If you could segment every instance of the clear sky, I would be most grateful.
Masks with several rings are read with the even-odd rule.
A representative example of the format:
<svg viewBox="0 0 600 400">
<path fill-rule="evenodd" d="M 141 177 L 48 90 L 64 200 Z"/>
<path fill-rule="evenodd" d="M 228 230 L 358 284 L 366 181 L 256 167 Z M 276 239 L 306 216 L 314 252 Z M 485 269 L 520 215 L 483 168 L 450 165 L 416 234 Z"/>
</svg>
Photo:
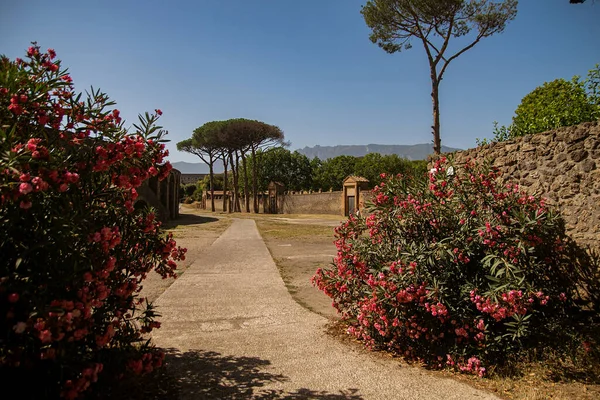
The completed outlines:
<svg viewBox="0 0 600 400">
<path fill-rule="evenodd" d="M 0 52 L 12 58 L 23 56 L 31 41 L 37 41 L 44 49 L 53 48 L 72 74 L 77 90 L 84 91 L 92 85 L 108 93 L 129 123 L 135 122 L 137 114 L 159 108 L 164 112 L 161 123 L 169 132 L 171 161 L 200 161 L 196 156 L 177 152 L 175 143 L 191 136 L 193 129 L 208 121 L 235 118 L 257 119 L 281 127 L 293 150 L 306 146 L 348 144 L 414 144 L 431 142 L 431 109 L 429 73 L 424 50 L 416 44 L 410 51 L 389 55 L 368 40 L 369 31 L 359 11 L 366 0 L 208 0 L 184 1 L 40 0 L 4 1 L 0 3 Z M 585 74 L 600 60 L 600 3 L 590 1 L 582 5 L 570 5 L 568 0 L 520 0 L 517 18 L 509 24 L 504 33 L 485 39 L 450 65 L 440 88 L 442 145 L 463 148 L 475 147 L 477 138 L 492 137 L 493 120 L 507 125 L 522 97 L 545 81 Z"/>
</svg>

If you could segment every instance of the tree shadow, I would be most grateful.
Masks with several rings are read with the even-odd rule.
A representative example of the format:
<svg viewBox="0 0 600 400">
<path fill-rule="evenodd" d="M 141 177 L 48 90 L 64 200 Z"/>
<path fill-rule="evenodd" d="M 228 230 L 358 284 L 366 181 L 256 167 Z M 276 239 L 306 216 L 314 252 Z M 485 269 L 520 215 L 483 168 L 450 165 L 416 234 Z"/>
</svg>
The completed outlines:
<svg viewBox="0 0 600 400">
<path fill-rule="evenodd" d="M 163 225 L 167 229 L 172 229 L 178 226 L 191 225 L 196 225 L 219 221 L 218 220 L 220 219 L 213 217 L 196 215 L 194 214 L 180 213 L 178 219 L 168 221 L 168 222 Z"/>
<path fill-rule="evenodd" d="M 270 384 L 289 381 L 288 377 L 268 371 L 271 361 L 253 357 L 245 357 L 225 356 L 213 351 L 192 350 L 182 353 L 175 349 L 166 349 L 165 367 L 146 378 L 142 384 L 137 384 L 138 388 L 124 392 L 128 399 L 140 398 L 153 400 L 182 399 L 215 399 L 240 400 L 244 399 L 263 400 L 302 400 L 306 399 L 325 400 L 363 400 L 362 396 L 358 395 L 358 389 L 352 389 L 342 390 L 337 393 L 300 388 L 291 392 L 278 389 L 268 389 L 264 387 Z"/>
</svg>

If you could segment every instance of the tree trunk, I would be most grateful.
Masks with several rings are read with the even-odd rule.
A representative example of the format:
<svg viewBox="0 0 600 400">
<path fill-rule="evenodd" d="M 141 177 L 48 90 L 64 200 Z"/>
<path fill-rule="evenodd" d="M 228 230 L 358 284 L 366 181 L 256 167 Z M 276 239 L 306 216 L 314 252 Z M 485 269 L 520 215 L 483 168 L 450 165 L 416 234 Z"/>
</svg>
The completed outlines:
<svg viewBox="0 0 600 400">
<path fill-rule="evenodd" d="M 209 158 L 210 163 L 209 164 L 209 182 L 211 197 L 211 208 L 212 212 L 215 212 L 214 189 L 214 172 L 213 168 L 214 160 L 212 155 L 210 155 Z"/>
<path fill-rule="evenodd" d="M 249 185 L 247 171 L 247 164 L 246 157 L 244 152 L 241 152 L 241 155 L 243 167 L 244 191 L 245 203 L 245 208 L 247 213 L 250 213 L 250 206 Z"/>
<path fill-rule="evenodd" d="M 439 80 L 437 79 L 435 71 L 432 71 L 432 93 L 431 91 L 433 110 L 433 124 L 432 128 L 433 138 L 433 149 L 435 154 L 441 154 L 440 122 L 439 95 Z"/>
<path fill-rule="evenodd" d="M 229 152 L 229 164 L 231 167 L 232 176 L 233 180 L 233 186 L 231 191 L 232 193 L 232 201 L 230 204 L 230 213 L 235 211 L 236 212 L 238 211 L 237 207 L 238 199 L 238 187 L 237 183 L 238 183 L 236 167 L 233 156 L 233 152 Z"/>
<path fill-rule="evenodd" d="M 235 211 L 237 212 L 241 212 L 240 196 L 239 183 L 239 154 L 237 150 L 236 149 L 235 156 L 235 163 L 233 167 L 234 172 L 234 176 L 235 192 L 236 193 L 235 200 Z"/>
<path fill-rule="evenodd" d="M 223 154 L 222 159 L 224 168 L 224 172 L 223 193 L 223 212 L 227 212 L 228 208 L 227 205 L 228 201 L 227 194 L 227 188 L 228 190 L 227 183 L 228 175 L 227 173 L 228 169 L 227 156 Z"/>
<path fill-rule="evenodd" d="M 254 213 L 259 213 L 258 197 L 257 188 L 257 178 L 258 172 L 256 154 L 256 150 L 253 146 L 252 149 L 252 183 L 253 203 L 253 207 Z"/>
</svg>

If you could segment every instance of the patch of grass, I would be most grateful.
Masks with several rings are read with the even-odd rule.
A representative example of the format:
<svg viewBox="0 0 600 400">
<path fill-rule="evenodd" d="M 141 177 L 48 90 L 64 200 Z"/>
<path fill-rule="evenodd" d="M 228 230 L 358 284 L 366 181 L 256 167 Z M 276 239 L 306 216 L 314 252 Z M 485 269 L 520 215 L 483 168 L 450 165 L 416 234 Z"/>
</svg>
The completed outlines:
<svg viewBox="0 0 600 400">
<path fill-rule="evenodd" d="M 291 239 L 314 238 L 321 238 L 331 240 L 333 240 L 333 227 L 329 226 L 301 224 L 291 224 L 283 222 L 279 222 L 270 220 L 255 220 L 260 233 L 266 239 Z"/>
</svg>

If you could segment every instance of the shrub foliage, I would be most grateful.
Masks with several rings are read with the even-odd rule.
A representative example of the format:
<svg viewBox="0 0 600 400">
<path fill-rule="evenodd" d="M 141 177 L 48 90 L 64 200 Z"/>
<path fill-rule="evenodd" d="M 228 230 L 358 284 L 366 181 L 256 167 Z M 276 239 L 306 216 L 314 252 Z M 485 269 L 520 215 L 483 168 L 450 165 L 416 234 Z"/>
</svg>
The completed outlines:
<svg viewBox="0 0 600 400">
<path fill-rule="evenodd" d="M 119 112 L 105 94 L 94 90 L 86 96 L 75 93 L 71 78 L 50 49 L 44 54 L 35 43 L 28 50 L 26 59 L 11 60 L 3 56 L 0 61 L 0 242 L 0 375 L 13 384 L 22 378 L 27 384 L 19 387 L 20 394 L 26 397 L 79 398 L 96 380 L 148 372 L 162 363 L 162 356 L 143 339 L 143 334 L 159 326 L 152 306 L 139 296 L 142 281 L 152 269 L 165 277 L 174 275 L 175 261 L 183 259 L 185 249 L 178 248 L 170 235 L 163 234 L 152 210 L 134 211 L 136 188 L 151 176 L 166 177 L 172 166 L 163 160 L 167 153 L 162 142 L 164 132 L 156 124 L 161 110 L 142 116 L 131 133 L 124 128 Z"/>
<path fill-rule="evenodd" d="M 491 365 L 500 365 L 524 352 L 549 346 L 568 348 L 574 354 L 578 352 L 584 339 L 577 333 L 598 304 L 594 273 L 588 253 L 577 247 L 566 235 L 563 220 L 542 198 L 524 193 L 516 186 L 500 184 L 497 171 L 469 161 L 459 170 L 442 157 L 429 174 L 429 182 L 425 184 L 397 177 L 386 177 L 373 191 L 373 203 L 365 216 L 352 216 L 336 230 L 337 257 L 329 268 L 319 269 L 313 279 L 314 283 L 333 299 L 334 305 L 349 324 L 349 331 L 369 346 L 388 349 L 436 368 L 448 366 L 482 376 Z M 585 349 L 594 348 L 587 340 Z"/>
<path fill-rule="evenodd" d="M 560 78 L 543 84 L 535 89 L 524 97 L 515 112 L 512 122 L 509 126 L 499 126 L 494 122 L 494 141 L 503 141 L 530 134 L 538 133 L 561 127 L 577 125 L 581 123 L 594 121 L 600 119 L 600 97 L 599 93 L 600 71 L 600 65 L 596 65 L 593 69 L 589 71 L 586 79 L 581 80 L 579 76 L 575 76 L 569 81 Z"/>
</svg>

